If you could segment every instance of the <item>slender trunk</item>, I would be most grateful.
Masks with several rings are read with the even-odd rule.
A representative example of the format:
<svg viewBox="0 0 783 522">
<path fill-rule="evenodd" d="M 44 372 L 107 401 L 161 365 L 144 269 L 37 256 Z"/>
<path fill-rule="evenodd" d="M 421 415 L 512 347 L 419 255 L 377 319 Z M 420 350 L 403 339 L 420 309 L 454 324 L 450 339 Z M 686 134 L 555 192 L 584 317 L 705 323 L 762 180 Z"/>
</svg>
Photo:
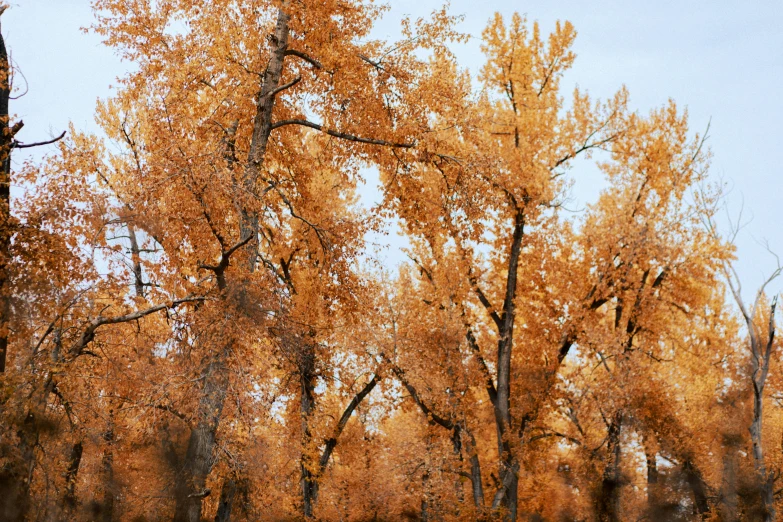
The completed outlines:
<svg viewBox="0 0 783 522">
<path fill-rule="evenodd" d="M 243 179 L 243 189 L 248 194 L 256 194 L 258 181 L 272 128 L 272 116 L 275 100 L 275 92 L 280 84 L 288 43 L 289 31 L 288 26 L 289 16 L 284 11 L 288 6 L 288 1 L 284 0 L 278 12 L 276 27 L 271 39 L 273 46 L 272 52 L 262 80 L 261 88 L 256 101 L 256 112 L 252 137 Z M 241 211 L 240 228 L 242 237 L 253 236 L 253 240 L 247 246 L 247 266 L 250 271 L 254 271 L 257 259 L 257 242 L 259 223 L 258 212 L 248 206 L 243 206 Z"/>
<path fill-rule="evenodd" d="M 10 194 L 11 173 L 10 161 L 13 138 L 13 131 L 9 126 L 9 107 L 11 71 L 4 39 L 0 33 L 0 374 L 5 372 L 9 335 L 10 295 L 8 265 L 10 258 L 11 232 Z M 7 7 L 0 7 L 4 11 Z"/>
<path fill-rule="evenodd" d="M 479 457 L 477 453 L 476 441 L 471 432 L 463 425 L 460 430 L 465 442 L 465 450 L 469 456 L 470 466 L 470 473 L 472 488 L 473 501 L 478 513 L 482 513 L 484 509 L 484 495 L 480 463 Z"/>
<path fill-rule="evenodd" d="M 517 210 L 515 216 L 515 225 L 509 255 L 506 289 L 502 313 L 500 317 L 497 362 L 497 393 L 494 407 L 500 459 L 499 470 L 501 485 L 493 501 L 492 510 L 503 509 L 505 521 L 515 521 L 517 516 L 517 505 L 519 464 L 512 450 L 512 423 L 510 403 L 511 387 L 511 362 L 515 316 L 515 304 L 517 276 L 525 223 L 523 211 Z"/>
<path fill-rule="evenodd" d="M 142 298 L 144 297 L 144 288 L 143 275 L 141 263 L 140 251 L 137 239 L 135 228 L 133 224 L 129 222 L 127 226 L 129 236 L 131 251 L 132 270 L 134 277 L 134 287 L 136 296 Z"/>
<path fill-rule="evenodd" d="M 619 515 L 620 471 L 620 456 L 621 448 L 620 439 L 623 415 L 620 411 L 614 416 L 609 428 L 607 439 L 607 456 L 597 504 L 599 522 L 617 522 L 621 520 Z"/>
<path fill-rule="evenodd" d="M 312 515 L 314 505 L 317 500 L 319 488 L 319 480 L 325 471 L 340 436 L 350 418 L 357 407 L 381 380 L 380 374 L 376 372 L 371 380 L 353 397 L 340 418 L 331 437 L 325 440 L 324 449 L 319 459 L 314 474 L 311 468 L 307 469 L 308 476 L 309 488 L 305 489 L 303 484 L 303 495 L 309 494 L 309 511 Z M 304 469 L 301 477 L 305 479 Z"/>
<path fill-rule="evenodd" d="M 302 508 L 305 519 L 312 518 L 314 505 L 317 493 L 316 472 L 317 463 L 312 457 L 312 438 L 309 425 L 311 415 L 315 407 L 315 352 L 311 343 L 305 343 L 299 360 L 300 388 L 300 409 L 302 432 L 302 453 L 300 463 L 300 482 L 303 504 Z"/>
<path fill-rule="evenodd" d="M 108 428 L 103 435 L 105 445 L 102 457 L 102 466 L 104 486 L 101 513 L 101 522 L 112 522 L 114 518 L 114 509 L 116 493 L 116 488 L 114 476 L 113 455 L 114 436 L 113 425 L 113 415 L 110 413 L 110 423 Z"/>
<path fill-rule="evenodd" d="M 179 522 L 201 522 L 202 499 L 210 494 L 210 490 L 206 488 L 206 479 L 212 467 L 216 435 L 228 386 L 228 372 L 226 364 L 231 345 L 229 343 L 220 354 L 208 363 L 201 376 L 202 390 L 199 403 L 197 424 L 191 431 L 185 457 L 176 492 L 176 507 L 174 521 Z"/>
<path fill-rule="evenodd" d="M 647 498 L 648 508 L 652 514 L 659 508 L 661 499 L 659 493 L 659 473 L 657 467 L 657 453 L 655 450 L 654 438 L 644 434 L 643 439 L 643 444 L 645 453 L 647 474 Z"/>
<path fill-rule="evenodd" d="M 753 420 L 751 424 L 750 430 L 752 445 L 752 451 L 756 473 L 758 478 L 759 490 L 763 506 L 763 516 L 764 522 L 773 522 L 775 518 L 774 493 L 774 481 L 767 471 L 764 459 L 762 430 L 763 426 L 763 397 L 764 383 L 759 384 L 754 378 L 753 386 L 754 396 L 754 403 Z"/>
</svg>

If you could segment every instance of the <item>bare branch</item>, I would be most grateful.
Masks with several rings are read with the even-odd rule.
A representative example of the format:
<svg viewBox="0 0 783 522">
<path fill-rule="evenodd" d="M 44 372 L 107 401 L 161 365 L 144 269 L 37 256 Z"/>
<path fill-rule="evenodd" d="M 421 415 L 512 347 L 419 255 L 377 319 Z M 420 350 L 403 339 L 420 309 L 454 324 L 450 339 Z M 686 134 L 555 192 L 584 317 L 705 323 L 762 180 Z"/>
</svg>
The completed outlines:
<svg viewBox="0 0 783 522">
<path fill-rule="evenodd" d="M 279 86 L 268 93 L 265 94 L 264 97 L 271 97 L 275 96 L 282 91 L 294 86 L 302 80 L 301 76 L 298 76 L 291 81 L 283 85 Z"/>
<path fill-rule="evenodd" d="M 311 57 L 305 53 L 297 50 L 292 49 L 288 49 L 284 52 L 285 56 L 295 56 L 307 62 L 315 68 L 321 70 L 323 65 L 317 60 Z"/>
<path fill-rule="evenodd" d="M 288 125 L 298 125 L 312 128 L 325 133 L 331 136 L 349 141 L 367 144 L 391 147 L 396 148 L 411 148 L 415 147 L 415 143 L 396 143 L 377 139 L 361 137 L 328 129 L 324 128 L 322 125 L 301 119 L 291 119 L 287 120 L 281 120 L 271 125 L 271 131 Z"/>
<path fill-rule="evenodd" d="M 346 408 L 338 423 L 332 436 L 326 440 L 325 447 L 319 461 L 319 474 L 324 471 L 329 461 L 331 455 L 337 444 L 337 440 L 343 431 L 353 413 L 357 407 L 363 400 L 374 388 L 382 378 L 377 370 L 373 377 L 353 398 Z"/>
<path fill-rule="evenodd" d="M 50 140 L 32 143 L 28 144 L 24 144 L 18 141 L 14 140 L 11 146 L 12 149 L 20 149 L 29 148 L 51 144 L 52 144 L 62 139 L 66 135 L 66 131 L 63 131 L 59 136 Z"/>
<path fill-rule="evenodd" d="M 182 304 L 191 302 L 204 301 L 206 298 L 202 296 L 189 296 L 184 298 L 161 304 L 145 309 L 119 316 L 111 317 L 105 317 L 101 315 L 108 306 L 102 310 L 98 317 L 89 323 L 78 340 L 74 342 L 69 351 L 73 356 L 77 357 L 84 354 L 86 346 L 94 339 L 97 329 L 105 325 L 117 324 L 134 321 L 162 310 L 175 308 Z"/>
</svg>

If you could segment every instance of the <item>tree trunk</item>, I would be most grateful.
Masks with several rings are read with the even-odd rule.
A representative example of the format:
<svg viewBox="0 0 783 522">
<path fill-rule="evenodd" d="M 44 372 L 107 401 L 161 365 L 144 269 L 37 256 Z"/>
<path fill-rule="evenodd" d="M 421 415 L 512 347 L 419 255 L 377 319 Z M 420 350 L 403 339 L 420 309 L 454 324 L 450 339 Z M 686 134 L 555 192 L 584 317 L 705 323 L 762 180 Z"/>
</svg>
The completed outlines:
<svg viewBox="0 0 783 522">
<path fill-rule="evenodd" d="M 621 448 L 620 439 L 623 416 L 622 412 L 617 412 L 611 422 L 607 436 L 607 456 L 597 504 L 599 522 L 620 522 L 619 514 L 620 482 L 620 464 Z"/>
<path fill-rule="evenodd" d="M 515 521 L 517 516 L 517 496 L 519 465 L 512 449 L 511 437 L 512 433 L 512 423 L 510 403 L 511 367 L 515 313 L 514 301 L 516 294 L 517 274 L 524 232 L 524 212 L 518 208 L 515 215 L 515 225 L 509 253 L 507 282 L 503 308 L 498 324 L 497 392 L 494 407 L 499 453 L 500 457 L 499 470 L 501 485 L 493 500 L 492 510 L 501 509 L 504 513 L 504 520 L 510 522 Z"/>
<path fill-rule="evenodd" d="M 763 518 L 764 522 L 774 522 L 775 518 L 774 491 L 774 483 L 766 468 L 763 451 L 762 425 L 763 417 L 763 395 L 764 383 L 759 384 L 754 378 L 753 384 L 754 398 L 754 403 L 753 420 L 751 424 L 750 430 L 752 445 L 752 451 L 756 473 L 758 477 L 759 491 L 763 507 Z"/>
<path fill-rule="evenodd" d="M 475 450 L 470 456 L 472 490 L 474 505 L 480 513 L 484 510 L 484 494 L 481 473 L 479 458 Z"/>
<path fill-rule="evenodd" d="M 141 262 L 140 250 L 137 239 L 135 228 L 132 222 L 128 222 L 127 226 L 129 238 L 131 254 L 132 270 L 134 278 L 134 287 L 136 296 L 140 298 L 144 298 L 144 289 L 143 274 Z"/>
<path fill-rule="evenodd" d="M 73 512 L 77 504 L 76 489 L 76 483 L 78 472 L 81 462 L 83 451 L 83 445 L 81 441 L 77 441 L 72 447 L 68 461 L 68 465 L 65 476 L 65 483 L 64 506 L 69 512 Z"/>
<path fill-rule="evenodd" d="M 261 88 L 257 98 L 253 132 L 243 179 L 243 189 L 248 194 L 256 194 L 258 181 L 272 128 L 272 116 L 275 100 L 275 94 L 280 84 L 288 43 L 289 31 L 288 27 L 289 15 L 284 11 L 288 6 L 288 0 L 284 0 L 278 12 L 275 30 L 271 39 L 273 47 L 270 59 L 263 76 Z M 254 271 L 257 259 L 257 241 L 259 225 L 258 212 L 243 205 L 240 222 L 241 237 L 254 236 L 247 247 L 247 265 L 250 272 Z"/>
<path fill-rule="evenodd" d="M 647 501 L 649 513 L 655 513 L 659 507 L 661 499 L 659 493 L 659 473 L 657 467 L 657 453 L 655 450 L 654 438 L 644 434 L 643 441 L 646 461 L 647 477 Z"/>
<path fill-rule="evenodd" d="M 460 433 L 463 440 L 466 453 L 469 457 L 470 467 L 470 475 L 472 490 L 472 494 L 474 505 L 478 513 L 482 513 L 484 509 L 484 495 L 480 462 L 477 452 L 476 442 L 474 437 L 464 424 L 460 424 Z"/>
<path fill-rule="evenodd" d="M 317 463 L 313 456 L 314 449 L 309 425 L 310 417 L 315 407 L 315 397 L 314 392 L 316 375 L 315 374 L 315 351 L 311 343 L 305 342 L 299 355 L 300 393 L 300 409 L 302 433 L 302 453 L 300 463 L 300 484 L 303 504 L 302 508 L 304 519 L 313 518 L 313 511 L 317 493 L 316 475 L 317 471 Z"/>
<path fill-rule="evenodd" d="M 725 434 L 723 444 L 725 449 L 723 457 L 722 485 L 721 500 L 721 520 L 724 522 L 736 522 L 738 518 L 738 472 L 739 468 L 737 455 L 741 437 L 735 434 Z"/>
<path fill-rule="evenodd" d="M 198 424 L 191 432 L 177 493 L 175 521 L 199 522 L 202 499 L 210 493 L 205 487 L 206 478 L 212 466 L 212 453 L 215 443 L 215 436 L 228 386 L 228 377 L 225 361 L 229 348 L 223 354 L 214 358 L 207 366 L 202 376 L 204 384 L 200 400 Z M 271 130 L 271 122 L 276 90 L 279 85 L 288 43 L 288 15 L 283 11 L 288 2 L 284 2 L 278 12 L 277 24 L 272 38 L 273 48 L 269 63 L 264 74 L 257 98 L 256 113 L 253 124 L 253 133 L 243 180 L 243 188 L 247 194 L 256 194 L 256 186 Z M 246 270 L 255 271 L 258 228 L 258 212 L 245 201 L 240 206 L 240 232 L 242 238 L 253 237 L 247 247 Z"/>
<path fill-rule="evenodd" d="M 114 518 L 114 508 L 116 493 L 116 488 L 114 476 L 113 455 L 114 434 L 113 427 L 113 414 L 110 413 L 110 423 L 109 427 L 103 436 L 105 445 L 102 457 L 103 478 L 104 484 L 103 496 L 101 510 L 101 522 L 112 522 Z"/>
<path fill-rule="evenodd" d="M 700 519 L 704 519 L 709 513 L 709 506 L 707 498 L 707 486 L 699 469 L 693 463 L 689 458 L 683 464 L 683 471 L 694 498 L 694 512 Z"/>
<path fill-rule="evenodd" d="M 9 104 L 11 71 L 4 39 L 0 33 L 0 374 L 5 372 L 9 335 L 10 295 L 8 265 L 10 258 L 11 233 L 10 192 L 11 174 L 11 165 L 10 160 L 13 141 L 13 131 L 9 126 Z M 1 7 L 0 16 L 7 7 Z"/>
<path fill-rule="evenodd" d="M 215 518 L 215 522 L 230 522 L 232 509 L 237 490 L 237 483 L 232 479 L 225 480 L 221 489 L 221 494 L 217 512 Z"/>
<path fill-rule="evenodd" d="M 198 423 L 191 431 L 187 449 L 176 492 L 176 507 L 174 521 L 179 522 L 200 522 L 201 516 L 202 499 L 210 494 L 210 490 L 206 488 L 206 479 L 212 467 L 216 435 L 228 386 L 228 373 L 226 362 L 230 349 L 230 344 L 223 349 L 221 354 L 214 358 L 203 371 L 201 377 L 203 384 L 198 410 Z"/>
</svg>

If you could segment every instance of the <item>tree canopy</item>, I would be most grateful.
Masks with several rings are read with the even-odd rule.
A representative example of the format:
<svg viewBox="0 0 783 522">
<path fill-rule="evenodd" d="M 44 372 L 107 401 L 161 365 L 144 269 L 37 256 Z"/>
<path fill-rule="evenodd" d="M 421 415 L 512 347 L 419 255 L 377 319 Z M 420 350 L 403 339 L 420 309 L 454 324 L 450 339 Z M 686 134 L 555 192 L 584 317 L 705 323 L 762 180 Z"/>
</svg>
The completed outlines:
<svg viewBox="0 0 783 522">
<path fill-rule="evenodd" d="M 95 107 L 100 136 L 72 127 L 54 140 L 25 144 L 14 139 L 22 124 L 9 110 L 15 72 L 0 36 L 0 447 L 0 520 L 216 520 L 432 521 L 491 520 L 776 520 L 780 505 L 783 425 L 775 297 L 766 291 L 780 267 L 747 303 L 733 266 L 735 230 L 723 235 L 715 218 L 723 194 L 709 174 L 708 135 L 690 128 L 687 114 L 672 99 L 646 114 L 635 110 L 624 87 L 608 100 L 595 100 L 584 90 L 565 92 L 561 81 L 574 62 L 575 27 L 563 21 L 548 35 L 521 15 L 492 17 L 481 37 L 485 63 L 477 77 L 460 66 L 451 45 L 467 38 L 446 6 L 423 20 L 402 20 L 401 40 L 375 40 L 370 33 L 385 7 L 368 0 L 95 0 L 95 31 L 132 66 L 114 95 Z M 390 219 L 399 221 L 409 262 L 387 267 L 370 253 L 368 237 Z M 566 210 L 572 184 L 589 160 L 596 163 L 609 183 L 582 213 Z M 358 198 L 369 168 L 380 174 L 380 203 L 368 208 Z M 46 159 L 11 168 L 15 148 L 51 146 Z M 10 185 L 24 194 L 11 200 Z"/>
</svg>

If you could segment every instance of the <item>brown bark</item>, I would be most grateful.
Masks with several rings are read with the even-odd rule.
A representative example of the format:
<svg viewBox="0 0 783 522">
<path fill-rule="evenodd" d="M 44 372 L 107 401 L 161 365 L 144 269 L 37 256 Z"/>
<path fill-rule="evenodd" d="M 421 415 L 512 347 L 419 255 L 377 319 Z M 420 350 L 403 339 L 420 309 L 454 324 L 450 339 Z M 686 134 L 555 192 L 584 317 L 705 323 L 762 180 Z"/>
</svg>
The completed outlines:
<svg viewBox="0 0 783 522">
<path fill-rule="evenodd" d="M 66 508 L 72 511 L 75 507 L 77 503 L 76 490 L 76 483 L 78 472 L 81 462 L 83 451 L 83 446 L 81 441 L 77 441 L 72 447 L 68 461 L 68 467 L 66 471 L 65 478 L 66 486 L 65 484 L 64 504 Z"/>
<path fill-rule="evenodd" d="M 485 503 L 480 462 L 477 451 L 476 442 L 474 436 L 464 425 L 460 425 L 459 431 L 465 442 L 465 450 L 469 457 L 470 467 L 470 475 L 474 505 L 479 513 L 483 512 Z"/>
<path fill-rule="evenodd" d="M 101 522 L 112 522 L 114 519 L 114 509 L 116 494 L 116 488 L 114 474 L 114 458 L 113 447 L 115 438 L 113 427 L 113 413 L 110 413 L 110 423 L 109 427 L 103 436 L 105 445 L 102 457 L 102 466 L 104 486 L 103 496 L 101 508 Z"/>
<path fill-rule="evenodd" d="M 271 38 L 273 44 L 273 48 L 269 62 L 264 73 L 261 86 L 256 103 L 256 112 L 250 148 L 243 178 L 243 188 L 247 194 L 256 194 L 257 185 L 272 128 L 272 117 L 275 101 L 275 97 L 279 90 L 288 43 L 289 31 L 288 27 L 289 15 L 284 11 L 288 6 L 288 1 L 284 1 L 279 9 L 274 33 Z M 257 258 L 256 252 L 259 223 L 258 212 L 244 205 L 240 222 L 241 237 L 253 236 L 253 240 L 249 243 L 247 253 L 247 267 L 251 272 L 255 270 Z"/>
<path fill-rule="evenodd" d="M 749 429 L 751 437 L 753 459 L 756 476 L 757 488 L 761 497 L 763 522 L 773 522 L 776 517 L 774 490 L 774 473 L 770 473 L 767 469 L 765 460 L 763 444 L 763 396 L 770 365 L 774 340 L 776 332 L 775 316 L 777 301 L 776 296 L 771 303 L 765 340 L 756 325 L 756 319 L 764 289 L 769 282 L 778 277 L 783 269 L 779 267 L 773 274 L 762 286 L 758 292 L 750 312 L 746 307 L 734 280 L 729 277 L 729 286 L 739 307 L 748 330 L 751 368 L 751 381 L 753 396 L 753 415 Z"/>
<path fill-rule="evenodd" d="M 340 436 L 355 410 L 381 380 L 380 375 L 376 372 L 373 377 L 352 399 L 344 411 L 336 426 L 332 436 L 326 439 L 323 451 L 313 471 L 314 462 L 308 461 L 305 469 L 303 457 L 303 466 L 301 475 L 303 499 L 303 513 L 305 517 L 312 517 L 320 485 L 319 481 L 326 469 Z M 311 410 L 314 403 L 314 397 L 311 387 L 309 395 L 312 401 Z M 303 418 L 303 428 L 306 422 Z M 307 437 L 311 436 L 308 430 Z"/>
<path fill-rule="evenodd" d="M 11 231 L 10 196 L 11 171 L 10 166 L 10 159 L 13 140 L 13 131 L 9 126 L 10 77 L 11 73 L 4 37 L 0 33 L 0 373 L 5 372 L 9 335 L 9 321 L 10 305 L 8 263 L 10 259 Z M 7 7 L 0 7 L 4 11 Z"/>
<path fill-rule="evenodd" d="M 198 425 L 191 431 L 177 494 L 175 520 L 180 521 L 196 522 L 200 520 L 202 499 L 209 494 L 204 485 L 211 466 L 216 433 L 228 385 L 228 372 L 226 361 L 231 346 L 227 346 L 225 351 L 208 362 L 202 377 L 204 382 L 200 398 Z M 270 133 L 273 108 L 281 77 L 288 43 L 288 16 L 284 10 L 289 3 L 284 1 L 278 13 L 275 31 L 271 38 L 273 47 L 269 63 L 264 74 L 257 97 L 251 142 L 242 182 L 244 192 L 251 195 L 255 194 Z M 246 202 L 240 202 L 240 217 L 239 222 L 241 241 L 237 245 L 246 246 L 245 269 L 251 272 L 255 270 L 257 258 L 258 211 Z M 220 291 L 225 293 L 227 285 L 224 274 L 235 248 L 223 252 L 220 265 L 201 267 L 215 271 Z"/>
<path fill-rule="evenodd" d="M 694 512 L 700 519 L 704 519 L 709 513 L 709 506 L 707 496 L 708 489 L 701 472 L 693 463 L 689 458 L 683 464 L 682 468 L 687 482 L 693 495 L 694 507 Z"/>
<path fill-rule="evenodd" d="M 724 448 L 722 478 L 720 513 L 722 522 L 735 522 L 739 520 L 738 515 L 738 506 L 739 502 L 738 493 L 738 475 L 739 471 L 738 450 L 741 443 L 741 437 L 735 434 L 725 434 L 723 444 Z"/>
<path fill-rule="evenodd" d="M 309 424 L 311 415 L 315 407 L 315 396 L 314 392 L 316 376 L 315 371 L 315 350 L 311 343 L 305 342 L 299 357 L 300 395 L 300 409 L 302 432 L 302 452 L 300 464 L 300 485 L 303 503 L 302 510 L 305 519 L 312 518 L 316 494 L 316 476 L 315 464 L 311 455 L 312 438 Z"/>
<path fill-rule="evenodd" d="M 511 387 L 511 362 L 515 316 L 515 304 L 517 276 L 525 223 L 524 212 L 520 209 L 516 209 L 514 230 L 509 255 L 505 296 L 499 323 L 498 339 L 496 400 L 493 405 L 494 409 L 499 452 L 500 456 L 499 471 L 501 485 L 493 500 L 492 510 L 502 509 L 506 521 L 515 521 L 517 516 L 518 475 L 519 465 L 513 452 L 510 438 L 512 434 L 512 421 L 510 405 Z"/>
<path fill-rule="evenodd" d="M 620 453 L 621 449 L 620 440 L 623 418 L 623 413 L 619 412 L 614 415 L 607 434 L 607 455 L 602 480 L 598 494 L 597 505 L 598 520 L 602 522 L 620 522 L 619 504 L 621 480 L 620 469 Z"/>
<path fill-rule="evenodd" d="M 196 425 L 191 431 L 187 449 L 176 491 L 176 506 L 174 520 L 178 522 L 201 522 L 202 499 L 210 494 L 210 490 L 206 488 L 206 479 L 212 468 L 217 429 L 218 427 L 228 386 L 228 371 L 226 363 L 231 347 L 230 343 L 207 364 L 201 375 L 202 387 L 198 410 L 198 420 Z"/>
<path fill-rule="evenodd" d="M 230 522 L 232 509 L 237 492 L 237 484 L 233 477 L 225 480 L 221 489 L 220 502 L 219 500 L 218 509 L 215 518 L 215 522 Z"/>
<path fill-rule="evenodd" d="M 132 271 L 134 276 L 134 287 L 136 296 L 142 298 L 144 297 L 144 288 L 143 275 L 141 263 L 140 250 L 134 225 L 129 222 L 127 226 L 131 250 Z"/>
</svg>

